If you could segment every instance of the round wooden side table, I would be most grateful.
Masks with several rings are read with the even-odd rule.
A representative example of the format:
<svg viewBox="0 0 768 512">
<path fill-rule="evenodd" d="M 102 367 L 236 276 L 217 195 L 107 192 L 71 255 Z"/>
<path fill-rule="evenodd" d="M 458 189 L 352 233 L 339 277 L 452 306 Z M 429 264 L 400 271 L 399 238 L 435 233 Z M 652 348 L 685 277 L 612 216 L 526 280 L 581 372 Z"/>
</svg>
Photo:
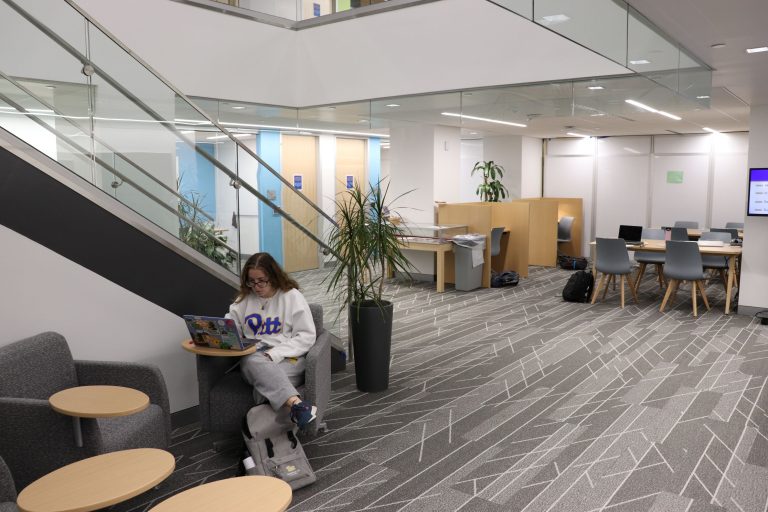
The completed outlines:
<svg viewBox="0 0 768 512">
<path fill-rule="evenodd" d="M 286 482 L 276 478 L 264 476 L 244 476 L 207 483 L 187 490 L 172 497 L 152 508 L 149 512 L 209 512 L 214 510 L 218 512 L 283 512 L 289 507 L 292 499 L 292 490 Z"/>
</svg>

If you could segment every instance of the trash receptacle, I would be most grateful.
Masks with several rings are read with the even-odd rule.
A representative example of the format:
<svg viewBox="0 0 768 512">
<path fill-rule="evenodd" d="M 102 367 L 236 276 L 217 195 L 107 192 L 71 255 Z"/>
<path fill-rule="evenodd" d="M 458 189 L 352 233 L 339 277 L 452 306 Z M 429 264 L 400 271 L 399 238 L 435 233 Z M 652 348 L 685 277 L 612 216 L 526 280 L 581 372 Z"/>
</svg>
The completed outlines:
<svg viewBox="0 0 768 512">
<path fill-rule="evenodd" d="M 481 287 L 482 283 L 483 267 L 485 243 L 485 235 L 481 234 L 467 234 L 465 235 L 458 235 L 453 237 L 455 262 L 455 290 L 468 291 Z"/>
</svg>

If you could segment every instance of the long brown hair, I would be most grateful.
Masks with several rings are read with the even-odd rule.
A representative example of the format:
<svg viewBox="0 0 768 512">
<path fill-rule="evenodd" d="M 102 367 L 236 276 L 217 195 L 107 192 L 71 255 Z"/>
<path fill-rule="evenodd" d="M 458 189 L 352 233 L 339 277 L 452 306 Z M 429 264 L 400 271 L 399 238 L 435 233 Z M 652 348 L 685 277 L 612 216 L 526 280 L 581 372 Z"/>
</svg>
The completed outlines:
<svg viewBox="0 0 768 512">
<path fill-rule="evenodd" d="M 248 274 L 249 270 L 257 268 L 266 274 L 270 284 L 273 288 L 281 290 L 285 292 L 294 289 L 299 289 L 299 284 L 286 273 L 269 253 L 254 253 L 246 262 L 240 276 L 240 289 L 235 299 L 235 303 L 239 303 L 251 293 L 251 288 L 246 284 L 249 279 Z"/>
</svg>

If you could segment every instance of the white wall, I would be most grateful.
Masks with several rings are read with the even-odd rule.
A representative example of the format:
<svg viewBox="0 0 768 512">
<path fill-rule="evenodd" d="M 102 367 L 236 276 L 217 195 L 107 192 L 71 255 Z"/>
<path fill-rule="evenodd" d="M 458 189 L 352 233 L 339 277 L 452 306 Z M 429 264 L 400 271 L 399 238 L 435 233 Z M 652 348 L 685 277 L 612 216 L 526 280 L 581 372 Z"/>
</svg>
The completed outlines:
<svg viewBox="0 0 768 512">
<path fill-rule="evenodd" d="M 541 197 L 542 193 L 542 140 L 537 138 L 527 137 L 522 137 L 521 174 L 520 198 L 534 198 Z"/>
<path fill-rule="evenodd" d="M 768 260 L 765 249 L 768 245 L 768 218 L 764 217 L 748 216 L 745 220 L 745 232 L 741 273 L 739 297 L 739 312 L 743 307 L 746 313 L 753 313 L 760 310 L 768 309 Z M 751 107 L 748 163 L 750 167 L 764 167 L 768 166 L 768 116 L 768 105 Z M 742 198 L 746 195 L 744 191 Z"/>
<path fill-rule="evenodd" d="M 461 145 L 460 134 L 460 128 L 456 127 L 436 126 L 433 146 L 434 150 L 434 164 L 433 169 L 434 193 L 433 201 L 450 202 L 454 203 L 459 201 L 459 177 L 461 169 L 460 160 Z"/>
<path fill-rule="evenodd" d="M 484 143 L 483 139 L 474 139 L 470 140 L 461 140 L 461 147 L 459 177 L 459 197 L 458 202 L 474 202 L 479 201 L 476 191 L 477 187 L 482 183 L 482 178 L 480 174 L 471 175 L 472 170 L 477 162 L 483 161 L 484 157 Z"/>
<path fill-rule="evenodd" d="M 471 87 L 557 80 L 628 73 L 627 69 L 493 4 L 474 0 L 445 0 L 297 31 L 279 28 L 174 2 L 150 0 L 77 0 L 81 6 L 186 94 L 288 106 L 305 106 Z M 467 27 L 484 27 L 469 37 L 456 37 L 467 32 Z M 185 42 L 175 50 L 157 51 L 169 47 L 169 41 Z M 559 64 L 551 66 L 552 55 L 557 55 Z M 487 65 L 495 62 L 515 63 L 511 65 Z M 215 45 L 206 35 L 215 34 Z"/>
<path fill-rule="evenodd" d="M 120 361 L 152 363 L 160 367 L 168 388 L 172 412 L 197 405 L 198 401 L 194 356 L 182 350 L 179 344 L 189 336 L 182 318 L 167 311 L 5 227 L 0 224 L 0 283 L 0 311 L 4 320 L 0 340 L 0 346 L 46 330 L 57 331 L 66 337 L 75 359 Z"/>
<path fill-rule="evenodd" d="M 510 136 L 497 136 L 485 137 L 483 143 L 483 159 L 486 161 L 492 161 L 504 168 L 504 175 L 501 180 L 502 184 L 506 187 L 509 193 L 508 198 L 517 199 L 521 197 L 522 168 L 522 136 L 508 135 Z"/>
<path fill-rule="evenodd" d="M 582 197 L 584 201 L 584 254 L 589 254 L 588 243 L 597 236 L 616 237 L 620 223 L 658 227 L 672 224 L 678 220 L 697 220 L 702 228 L 723 227 L 727 221 L 743 221 L 746 196 L 746 167 L 747 133 L 697 135 L 610 137 L 599 139 L 557 139 L 549 141 L 545 164 L 545 197 Z M 683 183 L 667 183 L 667 171 L 683 171 Z"/>
</svg>

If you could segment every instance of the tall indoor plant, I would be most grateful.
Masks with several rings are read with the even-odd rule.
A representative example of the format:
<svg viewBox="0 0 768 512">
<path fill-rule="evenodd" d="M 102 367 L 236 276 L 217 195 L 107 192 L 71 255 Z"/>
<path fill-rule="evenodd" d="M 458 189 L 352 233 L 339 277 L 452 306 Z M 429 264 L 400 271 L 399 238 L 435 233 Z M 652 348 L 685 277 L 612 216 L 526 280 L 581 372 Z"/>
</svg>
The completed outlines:
<svg viewBox="0 0 768 512">
<path fill-rule="evenodd" d="M 484 161 L 482 162 L 477 162 L 471 172 L 472 175 L 479 171 L 482 175 L 483 181 L 476 190 L 476 194 L 480 196 L 481 201 L 492 202 L 498 202 L 509 195 L 508 191 L 500 180 L 503 176 L 504 170 L 502 166 L 497 164 L 493 161 Z"/>
<path fill-rule="evenodd" d="M 357 387 L 362 391 L 373 392 L 386 390 L 388 386 L 393 309 L 392 302 L 383 298 L 384 281 L 387 271 L 400 271 L 408 275 L 409 262 L 401 252 L 402 228 L 389 221 L 391 203 L 387 202 L 388 184 L 383 190 L 381 182 L 370 185 L 370 190 L 366 192 L 357 183 L 336 198 L 336 209 L 337 225 L 332 227 L 329 239 L 329 246 L 338 259 L 328 279 L 328 290 L 335 292 L 336 298 L 349 313 L 349 333 L 353 344 Z"/>
</svg>

